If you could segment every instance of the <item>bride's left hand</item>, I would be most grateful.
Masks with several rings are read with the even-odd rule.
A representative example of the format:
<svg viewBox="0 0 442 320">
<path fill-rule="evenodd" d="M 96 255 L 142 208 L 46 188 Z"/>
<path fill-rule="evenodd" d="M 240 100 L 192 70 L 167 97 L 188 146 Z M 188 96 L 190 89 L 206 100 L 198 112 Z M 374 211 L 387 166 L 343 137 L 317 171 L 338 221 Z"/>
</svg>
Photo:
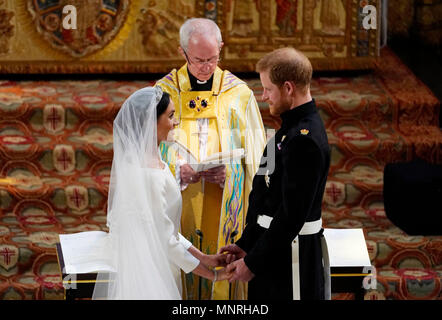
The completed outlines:
<svg viewBox="0 0 442 320">
<path fill-rule="evenodd" d="M 204 264 L 210 267 L 223 267 L 227 266 L 226 260 L 227 256 L 228 255 L 222 254 L 215 254 L 211 255 L 204 255 L 204 257 L 202 261 Z"/>
</svg>

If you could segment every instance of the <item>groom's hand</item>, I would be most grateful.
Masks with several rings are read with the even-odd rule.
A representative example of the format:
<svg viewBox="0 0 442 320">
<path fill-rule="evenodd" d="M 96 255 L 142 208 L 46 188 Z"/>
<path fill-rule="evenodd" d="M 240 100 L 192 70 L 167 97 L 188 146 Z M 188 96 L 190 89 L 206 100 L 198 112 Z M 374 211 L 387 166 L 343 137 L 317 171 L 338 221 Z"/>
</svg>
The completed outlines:
<svg viewBox="0 0 442 320">
<path fill-rule="evenodd" d="M 235 244 L 229 244 L 220 248 L 219 253 L 227 255 L 226 256 L 226 264 L 229 264 L 238 259 L 244 258 L 246 254 L 246 252 L 238 246 Z"/>
<path fill-rule="evenodd" d="M 235 261 L 230 264 L 226 267 L 226 272 L 230 274 L 229 282 L 239 281 L 246 282 L 252 280 L 255 275 L 250 270 L 245 263 L 243 258 L 240 259 Z"/>
</svg>

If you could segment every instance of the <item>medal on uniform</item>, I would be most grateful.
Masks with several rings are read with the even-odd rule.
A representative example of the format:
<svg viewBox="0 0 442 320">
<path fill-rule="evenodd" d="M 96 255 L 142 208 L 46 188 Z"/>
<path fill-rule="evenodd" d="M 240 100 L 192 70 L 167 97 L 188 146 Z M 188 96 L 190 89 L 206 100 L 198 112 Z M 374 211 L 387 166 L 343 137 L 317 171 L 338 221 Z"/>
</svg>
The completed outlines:
<svg viewBox="0 0 442 320">
<path fill-rule="evenodd" d="M 284 135 L 279 143 L 277 143 L 278 150 L 281 150 L 282 147 L 281 146 L 282 143 L 286 137 L 286 135 Z"/>
<path fill-rule="evenodd" d="M 269 170 L 267 170 L 265 176 L 265 180 L 267 188 L 269 188 L 270 184 L 270 178 L 268 174 L 269 174 Z"/>
<path fill-rule="evenodd" d="M 300 132 L 302 135 L 307 135 L 309 132 L 309 130 L 307 129 L 301 129 Z"/>
</svg>

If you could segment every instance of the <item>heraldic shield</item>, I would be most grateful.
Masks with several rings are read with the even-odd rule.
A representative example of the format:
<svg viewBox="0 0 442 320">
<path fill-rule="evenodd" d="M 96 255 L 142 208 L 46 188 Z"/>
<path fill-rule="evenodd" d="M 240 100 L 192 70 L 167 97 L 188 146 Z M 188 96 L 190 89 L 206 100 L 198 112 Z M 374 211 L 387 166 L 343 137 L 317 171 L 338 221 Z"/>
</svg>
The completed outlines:
<svg viewBox="0 0 442 320">
<path fill-rule="evenodd" d="M 104 48 L 115 36 L 122 27 L 129 11 L 130 4 L 130 0 L 78 0 L 74 1 L 66 0 L 28 0 L 27 7 L 33 18 L 38 33 L 42 35 L 45 40 L 49 42 L 51 46 L 68 54 L 73 57 L 80 58 Z M 69 25 L 68 29 L 63 23 L 64 19 L 68 19 Z M 77 28 L 72 28 L 72 19 L 76 19 L 74 25 Z M 63 12 L 65 7 L 70 9 Z"/>
</svg>

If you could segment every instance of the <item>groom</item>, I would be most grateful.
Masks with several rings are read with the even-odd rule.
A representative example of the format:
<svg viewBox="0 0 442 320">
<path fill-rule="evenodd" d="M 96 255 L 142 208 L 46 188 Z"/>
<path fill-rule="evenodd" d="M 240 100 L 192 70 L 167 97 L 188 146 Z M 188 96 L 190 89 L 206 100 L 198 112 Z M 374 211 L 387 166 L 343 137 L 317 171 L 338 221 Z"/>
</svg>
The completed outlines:
<svg viewBox="0 0 442 320">
<path fill-rule="evenodd" d="M 231 273 L 230 281 L 249 282 L 248 299 L 324 299 L 324 283 L 321 248 L 322 225 L 321 214 L 321 205 L 330 163 L 330 153 L 326 131 L 310 92 L 310 83 L 312 75 L 312 67 L 309 60 L 300 52 L 292 48 L 282 48 L 269 53 L 258 62 L 257 67 L 263 87 L 263 100 L 268 102 L 271 114 L 282 118 L 282 126 L 265 148 L 263 157 L 268 157 L 274 152 L 276 163 L 275 172 L 254 176 L 252 192 L 250 194 L 246 221 L 247 225 L 241 237 L 236 243 L 222 247 L 219 252 L 227 253 L 227 271 Z M 272 151 L 271 145 L 277 145 Z"/>
</svg>

